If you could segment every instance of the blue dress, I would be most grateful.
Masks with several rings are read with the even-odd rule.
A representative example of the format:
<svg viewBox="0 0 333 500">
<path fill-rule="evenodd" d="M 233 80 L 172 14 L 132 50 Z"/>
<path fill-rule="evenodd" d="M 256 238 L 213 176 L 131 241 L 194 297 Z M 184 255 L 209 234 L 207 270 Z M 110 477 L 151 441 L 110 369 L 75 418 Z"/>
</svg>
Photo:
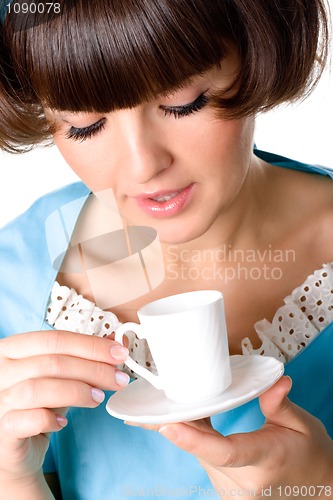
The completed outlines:
<svg viewBox="0 0 333 500">
<path fill-rule="evenodd" d="M 205 472 L 194 457 L 178 449 L 157 433 L 127 426 L 107 413 L 103 402 L 97 409 L 72 408 L 68 415 L 69 425 L 61 432 L 53 434 L 44 465 L 45 472 L 57 471 L 65 500 L 119 500 L 127 498 L 192 498 L 218 498 Z M 46 235 L 45 220 L 58 209 L 67 233 L 70 237 L 81 209 L 89 194 L 87 187 L 81 183 L 76 183 L 42 197 L 24 214 L 0 231 L 0 302 L 1 306 L 0 333 L 2 337 L 21 332 L 52 329 L 45 321 L 45 311 L 57 273 L 50 260 L 49 254 L 64 255 L 69 242 L 64 236 L 64 231 Z M 290 396 L 291 400 L 319 418 L 333 438 L 333 372 L 332 368 L 333 352 L 333 324 L 329 324 L 311 344 L 285 366 L 285 373 L 293 378 L 293 386 Z M 252 431 L 259 428 L 265 422 L 257 401 L 255 400 L 243 406 L 212 417 L 213 426 L 223 434 Z M 322 167 L 306 165 L 271 154 L 255 150 L 257 156 L 276 166 L 333 177 L 333 172 Z M 112 393 L 106 393 L 106 401 Z M 66 205 L 66 212 L 60 209 Z"/>
</svg>

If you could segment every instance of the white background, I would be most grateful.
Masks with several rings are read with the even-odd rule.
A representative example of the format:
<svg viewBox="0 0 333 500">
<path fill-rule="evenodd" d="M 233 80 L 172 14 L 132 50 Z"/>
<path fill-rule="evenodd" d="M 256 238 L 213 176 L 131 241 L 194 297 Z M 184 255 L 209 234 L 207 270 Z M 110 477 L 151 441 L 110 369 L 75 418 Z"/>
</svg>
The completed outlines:
<svg viewBox="0 0 333 500">
<path fill-rule="evenodd" d="M 333 115 L 333 75 L 327 70 L 319 85 L 309 98 L 303 102 L 296 105 L 283 107 L 258 117 L 255 140 L 258 148 L 273 152 L 305 162 L 320 164 L 333 168 L 333 153 L 332 149 L 333 137 L 332 119 Z M 20 155 L 12 155 L 0 153 L 0 227 L 30 206 L 35 199 L 43 194 L 56 188 L 77 180 L 76 175 L 72 172 L 55 147 L 36 149 L 32 152 Z"/>
</svg>

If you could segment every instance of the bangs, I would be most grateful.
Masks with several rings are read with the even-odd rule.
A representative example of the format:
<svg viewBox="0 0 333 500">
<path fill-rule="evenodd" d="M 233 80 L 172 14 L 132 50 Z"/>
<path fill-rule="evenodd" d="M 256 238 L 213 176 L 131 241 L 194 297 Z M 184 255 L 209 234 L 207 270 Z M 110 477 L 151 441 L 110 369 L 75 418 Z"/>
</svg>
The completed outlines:
<svg viewBox="0 0 333 500">
<path fill-rule="evenodd" d="M 209 102 L 223 119 L 236 119 L 268 110 L 284 102 L 291 102 L 306 96 L 315 86 L 327 60 L 329 39 L 329 19 L 323 0 L 188 0 L 57 0 L 57 12 L 45 17 L 31 14 L 15 15 L 15 9 L 9 13 L 0 29 L 0 148 L 13 152 L 52 139 L 53 130 L 45 116 L 43 107 L 71 112 L 89 112 L 106 113 L 118 109 L 131 108 L 182 87 L 194 77 L 221 63 L 228 55 L 236 56 L 239 62 L 238 73 L 227 88 L 218 89 Z M 22 3 L 22 9 L 29 4 L 23 0 L 13 0 Z"/>
<path fill-rule="evenodd" d="M 54 109 L 73 112 L 109 112 L 117 109 L 133 107 L 178 87 L 195 75 L 202 73 L 222 60 L 226 50 L 220 34 L 224 32 L 224 40 L 231 39 L 231 30 L 219 1 L 208 3 L 204 0 L 195 1 L 195 9 L 191 0 L 106 0 L 95 2 L 88 0 L 62 0 L 61 5 L 61 15 L 41 24 L 24 29 L 14 31 L 12 35 L 17 39 L 15 45 L 26 49 L 15 54 L 12 63 L 25 95 L 22 99 Z"/>
</svg>

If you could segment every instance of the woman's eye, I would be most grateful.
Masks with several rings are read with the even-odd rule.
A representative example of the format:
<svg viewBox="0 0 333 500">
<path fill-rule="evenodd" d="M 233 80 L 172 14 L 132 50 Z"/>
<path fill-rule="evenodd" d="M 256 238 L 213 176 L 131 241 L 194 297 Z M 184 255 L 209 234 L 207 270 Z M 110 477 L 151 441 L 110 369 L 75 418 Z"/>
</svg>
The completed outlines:
<svg viewBox="0 0 333 500">
<path fill-rule="evenodd" d="M 106 118 L 102 118 L 102 119 L 95 123 L 89 126 L 80 128 L 74 127 L 72 126 L 66 134 L 66 138 L 82 142 L 87 139 L 89 139 L 93 136 L 100 132 L 104 127 L 106 122 Z"/>
<path fill-rule="evenodd" d="M 165 106 L 161 105 L 160 107 L 164 112 L 165 116 L 173 116 L 176 118 L 180 118 L 188 116 L 192 114 L 201 110 L 208 102 L 208 97 L 203 93 L 192 102 L 182 106 Z M 92 137 L 97 134 L 105 127 L 106 120 L 107 119 L 103 118 L 95 123 L 89 126 L 80 128 L 72 126 L 69 129 L 66 134 L 66 138 L 69 139 L 82 142 Z"/>
<path fill-rule="evenodd" d="M 180 118 L 188 116 L 194 113 L 199 111 L 207 105 L 208 101 L 208 97 L 203 92 L 199 97 L 192 102 L 182 106 L 165 106 L 161 105 L 160 107 L 164 112 L 165 116 L 173 116 L 176 118 Z"/>
</svg>

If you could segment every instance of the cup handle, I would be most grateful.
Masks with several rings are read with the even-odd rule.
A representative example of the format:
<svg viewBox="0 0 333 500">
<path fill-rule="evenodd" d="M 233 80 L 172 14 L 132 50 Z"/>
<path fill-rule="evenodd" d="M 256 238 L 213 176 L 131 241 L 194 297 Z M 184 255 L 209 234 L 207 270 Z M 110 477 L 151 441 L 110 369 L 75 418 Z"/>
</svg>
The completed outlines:
<svg viewBox="0 0 333 500">
<path fill-rule="evenodd" d="M 129 356 L 125 362 L 126 366 L 128 367 L 139 375 L 144 378 L 155 387 L 158 389 L 162 389 L 160 378 L 159 376 L 155 375 L 145 368 L 140 365 Z M 115 333 L 115 341 L 123 345 L 123 337 L 125 333 L 132 331 L 137 334 L 140 339 L 145 338 L 142 329 L 141 325 L 132 322 L 128 322 L 118 327 Z"/>
</svg>

